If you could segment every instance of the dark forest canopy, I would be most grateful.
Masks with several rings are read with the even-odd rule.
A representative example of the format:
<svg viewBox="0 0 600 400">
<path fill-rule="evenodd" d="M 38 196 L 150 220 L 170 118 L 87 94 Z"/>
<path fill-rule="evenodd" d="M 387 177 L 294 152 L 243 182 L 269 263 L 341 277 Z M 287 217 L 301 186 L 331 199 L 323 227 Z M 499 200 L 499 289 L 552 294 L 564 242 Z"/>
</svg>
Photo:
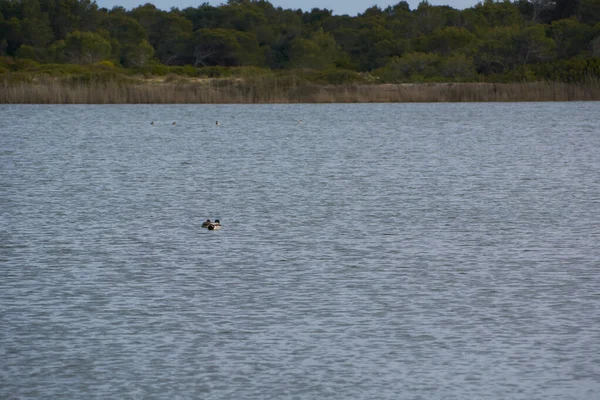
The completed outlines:
<svg viewBox="0 0 600 400">
<path fill-rule="evenodd" d="M 341 74 L 369 73 L 385 82 L 434 81 L 470 81 L 502 76 L 517 80 L 529 78 L 576 80 L 597 76 L 600 70 L 600 0 L 487 0 L 461 11 L 448 6 L 432 6 L 425 0 L 412 10 L 405 0 L 384 9 L 374 6 L 355 16 L 333 15 L 331 10 L 314 8 L 310 11 L 283 9 L 263 0 L 231 0 L 217 7 L 205 3 L 195 8 L 160 10 L 150 3 L 128 10 L 122 7 L 100 8 L 91 0 L 0 0 L 0 72 L 6 72 L 20 60 L 49 64 L 113 65 L 142 70 L 158 66 L 227 67 L 255 67 L 273 70 L 289 70 L 336 71 Z"/>
</svg>

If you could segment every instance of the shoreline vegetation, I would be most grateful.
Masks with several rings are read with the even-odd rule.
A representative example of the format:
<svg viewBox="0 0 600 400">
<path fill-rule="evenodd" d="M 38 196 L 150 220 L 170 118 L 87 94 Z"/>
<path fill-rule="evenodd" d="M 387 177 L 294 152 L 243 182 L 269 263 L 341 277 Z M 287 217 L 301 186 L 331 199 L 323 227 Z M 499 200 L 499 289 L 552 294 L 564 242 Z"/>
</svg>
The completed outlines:
<svg viewBox="0 0 600 400">
<path fill-rule="evenodd" d="M 0 104 L 274 104 L 297 103 L 363 103 L 406 102 L 504 102 L 537 101 L 600 101 L 600 82 L 586 83 L 537 82 L 529 83 L 454 83 L 356 84 L 322 85 L 306 82 L 278 85 L 272 82 L 268 85 L 263 82 L 222 79 L 208 79 L 204 81 L 152 82 L 121 83 L 113 82 L 65 83 L 54 79 L 41 82 L 0 82 Z"/>
<path fill-rule="evenodd" d="M 277 74 L 272 72 L 230 68 L 219 70 L 220 76 L 215 77 L 169 73 L 165 75 L 126 73 L 109 66 L 100 65 L 95 68 L 59 74 L 50 73 L 46 70 L 0 74 L 0 104 L 256 104 L 323 103 L 426 102 L 507 102 L 530 101 L 600 101 L 600 80 L 592 76 L 582 81 L 568 82 L 553 81 L 543 82 L 463 82 L 383 83 L 366 74 L 353 76 L 351 80 L 346 76 L 338 83 L 331 83 L 331 76 L 323 77 L 310 71 L 299 71 Z"/>
</svg>

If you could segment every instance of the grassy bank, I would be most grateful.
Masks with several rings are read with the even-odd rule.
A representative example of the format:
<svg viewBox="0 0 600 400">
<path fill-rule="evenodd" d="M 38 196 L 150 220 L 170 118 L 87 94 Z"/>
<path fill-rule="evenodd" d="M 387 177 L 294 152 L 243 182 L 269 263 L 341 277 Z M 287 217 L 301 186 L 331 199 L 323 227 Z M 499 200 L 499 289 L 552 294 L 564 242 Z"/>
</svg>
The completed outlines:
<svg viewBox="0 0 600 400">
<path fill-rule="evenodd" d="M 167 79 L 145 78 L 122 80 L 90 79 L 83 80 L 49 78 L 21 80 L 5 76 L 0 82 L 0 104 L 121 104 L 130 103 L 175 104 L 179 103 L 202 104 L 237 103 L 329 103 L 384 102 L 499 102 L 522 101 L 583 101 L 600 100 L 600 81 L 594 80 L 584 83 L 564 83 L 560 82 L 540 83 L 474 83 L 388 84 L 370 84 L 360 83 L 333 85 L 319 84 L 292 77 L 269 77 L 249 79 Z"/>
</svg>

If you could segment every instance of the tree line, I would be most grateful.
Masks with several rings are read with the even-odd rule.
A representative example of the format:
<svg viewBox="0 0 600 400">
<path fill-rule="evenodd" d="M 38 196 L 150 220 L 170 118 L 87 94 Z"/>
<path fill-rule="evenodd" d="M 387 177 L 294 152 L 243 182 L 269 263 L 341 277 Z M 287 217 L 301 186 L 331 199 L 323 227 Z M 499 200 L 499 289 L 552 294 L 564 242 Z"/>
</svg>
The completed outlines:
<svg viewBox="0 0 600 400">
<path fill-rule="evenodd" d="M 309 11 L 286 9 L 274 6 L 266 0 L 230 0 L 218 7 L 204 3 L 195 8 L 160 10 L 150 3 L 128 10 L 118 6 L 108 10 L 89 0 L 0 0 L 0 72 L 7 72 L 19 65 L 15 60 L 29 60 L 43 64 L 70 64 L 93 65 L 101 62 L 140 71 L 172 66 L 190 66 L 196 69 L 215 67 L 255 67 L 273 70 L 333 71 L 343 80 L 364 74 L 384 82 L 447 81 L 517 81 L 533 79 L 579 81 L 600 75 L 600 0 L 486 0 L 468 9 L 458 10 L 448 6 L 434 6 L 423 0 L 413 11 L 405 0 L 386 8 L 372 6 L 356 16 L 334 15 L 332 10 L 315 8 Z"/>
</svg>

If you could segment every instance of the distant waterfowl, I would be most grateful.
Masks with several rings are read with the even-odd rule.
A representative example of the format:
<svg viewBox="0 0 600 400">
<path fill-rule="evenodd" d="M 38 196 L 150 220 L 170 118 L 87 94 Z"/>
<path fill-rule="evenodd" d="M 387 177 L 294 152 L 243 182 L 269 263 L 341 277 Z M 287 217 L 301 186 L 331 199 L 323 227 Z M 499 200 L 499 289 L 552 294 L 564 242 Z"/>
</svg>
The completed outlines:
<svg viewBox="0 0 600 400">
<path fill-rule="evenodd" d="M 302 120 L 298 120 L 298 123 L 301 124 L 304 122 Z"/>
<path fill-rule="evenodd" d="M 153 120 L 151 123 L 151 125 L 154 125 L 155 124 Z"/>
<path fill-rule="evenodd" d="M 175 120 L 172 124 L 172 125 L 176 125 L 176 124 Z"/>
<path fill-rule="evenodd" d="M 214 224 L 211 224 L 207 227 L 209 231 L 210 230 L 217 230 L 221 229 L 221 225 L 219 223 L 218 225 L 213 223 Z"/>
<path fill-rule="evenodd" d="M 207 219 L 202 225 L 203 228 L 207 228 L 209 230 L 217 230 L 221 229 L 221 224 L 219 220 L 217 219 L 213 222 L 210 221 L 210 219 Z"/>
<path fill-rule="evenodd" d="M 220 122 L 218 121 L 216 121 L 216 125 L 220 125 Z"/>
</svg>

